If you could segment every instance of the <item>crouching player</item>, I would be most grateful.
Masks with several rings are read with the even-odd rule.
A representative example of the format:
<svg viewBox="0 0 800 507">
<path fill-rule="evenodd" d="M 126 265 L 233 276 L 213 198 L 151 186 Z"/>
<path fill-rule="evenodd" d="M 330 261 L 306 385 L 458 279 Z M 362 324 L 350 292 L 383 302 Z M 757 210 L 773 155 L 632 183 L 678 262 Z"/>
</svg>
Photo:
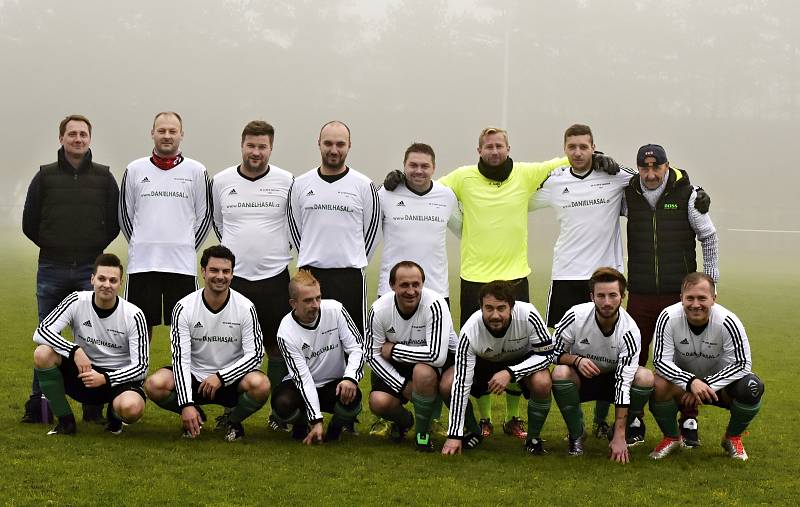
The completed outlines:
<svg viewBox="0 0 800 507">
<path fill-rule="evenodd" d="M 389 273 L 390 292 L 378 299 L 373 305 L 368 318 L 366 351 L 372 372 L 372 388 L 369 399 L 370 408 L 374 414 L 392 422 L 391 439 L 397 442 L 401 442 L 410 428 L 415 425 L 417 451 L 432 452 L 434 448 L 430 436 L 431 420 L 437 397 L 440 377 L 447 358 L 449 342 L 456 340 L 448 305 L 445 299 L 435 291 L 424 287 L 425 274 L 421 266 L 412 261 L 401 261 L 392 267 Z M 412 400 L 416 420 L 402 405 Z"/>
<path fill-rule="evenodd" d="M 553 394 L 568 428 L 568 454 L 575 456 L 583 454 L 584 422 L 580 404 L 585 401 L 606 401 L 615 405 L 615 423 L 610 432 L 610 459 L 622 463 L 630 462 L 628 447 L 644 441 L 643 409 L 653 390 L 654 376 L 652 372 L 638 365 L 641 343 L 640 332 L 635 322 L 621 306 L 626 291 L 626 278 L 614 268 L 604 267 L 595 271 L 588 282 L 591 301 L 576 305 L 569 309 L 556 327 L 554 356 L 557 364 L 552 373 Z"/>
<path fill-rule="evenodd" d="M 730 410 L 730 419 L 721 445 L 726 453 L 733 459 L 747 460 L 748 456 L 742 444 L 741 435 L 759 411 L 765 384 L 751 371 L 751 356 L 748 338 L 741 322 L 735 314 L 715 303 L 716 293 L 714 280 L 706 274 L 694 272 L 687 275 L 682 282 L 681 301 L 664 309 L 657 320 L 654 342 L 655 390 L 649 407 L 665 437 L 649 455 L 654 459 L 661 459 L 682 445 L 682 441 L 676 419 L 679 404 L 694 407 L 705 404 L 712 404 Z"/>
<path fill-rule="evenodd" d="M 139 308 L 118 296 L 123 270 L 119 257 L 112 254 L 101 254 L 95 261 L 91 278 L 92 291 L 72 292 L 41 322 L 32 338 L 39 344 L 34 353 L 34 363 L 42 391 L 48 399 L 59 422 L 48 434 L 74 434 L 76 430 L 75 419 L 65 395 L 85 404 L 98 405 L 109 403 L 106 430 L 116 435 L 122 431 L 123 423 L 133 423 L 141 418 L 145 405 L 145 396 L 141 386 L 149 364 L 149 345 L 144 315 Z M 65 339 L 59 333 L 68 325 L 72 327 L 73 343 Z"/>
<path fill-rule="evenodd" d="M 495 281 L 482 286 L 479 293 L 480 309 L 471 316 L 462 328 L 455 356 L 455 366 L 444 373 L 440 388 L 442 397 L 449 401 L 450 413 L 447 439 L 442 450 L 444 455 L 461 453 L 462 447 L 473 448 L 481 442 L 482 436 L 469 401 L 470 394 L 478 398 L 486 393 L 501 394 L 510 382 L 518 383 L 528 401 L 529 428 L 525 448 L 531 454 L 542 454 L 542 445 L 539 436 L 551 405 L 551 380 L 548 368 L 551 361 L 552 340 L 539 313 L 532 304 L 514 300 L 515 288 L 513 282 Z M 468 433 L 464 435 L 465 425 Z"/>
<path fill-rule="evenodd" d="M 266 403 L 271 388 L 267 378 L 259 369 L 264 356 L 261 332 L 254 304 L 230 287 L 235 263 L 235 256 L 227 247 L 217 245 L 205 249 L 201 257 L 201 273 L 206 286 L 179 300 L 173 311 L 171 336 L 172 366 L 160 369 L 145 380 L 145 389 L 149 397 L 161 407 L 180 415 L 185 438 L 197 438 L 206 417 L 200 406 L 206 404 L 215 404 L 233 408 L 229 416 L 225 430 L 225 440 L 229 442 L 240 440 L 244 435 L 243 420 L 257 411 Z"/>
<path fill-rule="evenodd" d="M 323 411 L 333 414 L 325 438 L 326 442 L 339 440 L 343 428 L 352 426 L 361 410 L 361 392 L 357 386 L 363 375 L 364 358 L 362 337 L 356 325 L 340 302 L 321 298 L 320 284 L 308 270 L 299 270 L 289 282 L 289 303 L 293 311 L 282 319 L 277 335 L 278 345 L 290 373 L 275 390 L 272 399 L 273 414 L 280 423 L 293 424 L 293 437 L 308 445 L 323 440 Z"/>
</svg>

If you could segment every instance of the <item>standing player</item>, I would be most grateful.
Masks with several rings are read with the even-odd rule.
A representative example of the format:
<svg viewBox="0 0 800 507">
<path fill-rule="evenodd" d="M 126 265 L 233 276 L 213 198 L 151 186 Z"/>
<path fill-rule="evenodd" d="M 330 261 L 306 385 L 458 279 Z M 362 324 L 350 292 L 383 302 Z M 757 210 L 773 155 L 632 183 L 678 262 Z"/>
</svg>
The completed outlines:
<svg viewBox="0 0 800 507">
<path fill-rule="evenodd" d="M 152 327 L 163 322 L 169 326 L 174 305 L 180 299 L 196 289 L 196 250 L 205 240 L 211 222 L 210 183 L 204 166 L 196 161 L 182 156 L 180 149 L 183 133 L 181 116 L 173 112 L 161 112 L 156 115 L 151 132 L 154 143 L 153 155 L 130 162 L 123 176 L 119 210 L 119 224 L 129 244 L 128 275 L 126 286 L 126 297 L 142 308 L 147 319 L 149 336 L 152 340 Z"/>
<path fill-rule="evenodd" d="M 625 295 L 626 281 L 623 275 L 614 268 L 604 267 L 596 270 L 591 276 L 588 283 L 592 302 L 575 305 L 569 309 L 556 327 L 554 356 L 557 365 L 552 373 L 553 395 L 568 427 L 569 455 L 583 455 L 584 423 L 580 402 L 601 399 L 615 404 L 615 422 L 610 438 L 610 459 L 622 463 L 629 462 L 628 446 L 644 441 L 644 425 L 639 432 L 626 431 L 632 419 L 643 415 L 643 409 L 653 390 L 653 373 L 637 364 L 641 340 L 635 322 L 620 306 Z"/>
<path fill-rule="evenodd" d="M 736 315 L 715 302 L 716 294 L 714 279 L 703 272 L 687 274 L 682 283 L 681 301 L 664 309 L 658 319 L 654 343 L 655 391 L 649 407 L 665 437 L 649 455 L 654 459 L 662 459 L 683 443 L 676 420 L 679 405 L 694 407 L 705 404 L 720 406 L 730 411 L 730 417 L 721 446 L 732 459 L 747 460 L 748 456 L 742 444 L 741 436 L 760 409 L 765 384 L 750 370 L 752 364 L 748 337 L 741 322 Z"/>
<path fill-rule="evenodd" d="M 338 441 L 343 428 L 352 427 L 361 409 L 361 393 L 358 386 L 363 374 L 364 358 L 363 341 L 357 327 L 343 306 L 336 301 L 321 298 L 320 284 L 309 271 L 300 269 L 292 278 L 289 286 L 291 313 L 282 320 L 278 333 L 278 342 L 289 370 L 289 375 L 275 390 L 272 400 L 272 411 L 281 422 L 293 425 L 293 437 L 308 445 L 323 441 L 323 411 L 333 414 L 325 437 L 326 441 Z"/>
<path fill-rule="evenodd" d="M 514 300 L 515 288 L 511 282 L 497 281 L 485 285 L 479 293 L 480 308 L 462 328 L 455 357 L 455 367 L 446 371 L 440 385 L 441 395 L 450 400 L 449 435 L 442 449 L 442 454 L 456 454 L 461 452 L 462 447 L 473 448 L 481 442 L 483 436 L 472 412 L 469 395 L 479 397 L 488 393 L 501 394 L 511 382 L 517 382 L 528 400 L 529 429 L 525 447 L 530 454 L 541 454 L 543 450 L 539 435 L 550 408 L 551 400 L 551 380 L 548 368 L 551 359 L 552 341 L 538 312 L 532 304 Z M 465 426 L 469 433 L 463 435 Z"/>
<path fill-rule="evenodd" d="M 359 331 L 363 335 L 366 306 L 366 284 L 363 271 L 375 248 L 380 219 L 380 209 L 376 188 L 367 177 L 344 164 L 351 145 L 349 128 L 343 122 L 331 121 L 322 126 L 318 140 L 321 156 L 321 165 L 297 178 L 290 192 L 289 224 L 293 242 L 298 248 L 298 266 L 311 272 L 325 288 L 325 298 L 339 301 L 353 318 Z"/>
<path fill-rule="evenodd" d="M 34 362 L 42 390 L 49 400 L 59 423 L 47 434 L 74 434 L 76 430 L 75 420 L 65 395 L 84 403 L 99 404 L 109 403 L 107 431 L 117 435 L 122 431 L 123 421 L 130 424 L 141 418 L 146 404 L 142 384 L 149 362 L 149 344 L 147 339 L 145 318 L 141 310 L 117 295 L 122 281 L 122 265 L 118 257 L 112 254 L 101 254 L 95 261 L 90 279 L 93 290 L 73 292 L 42 320 L 33 337 L 34 341 L 39 344 L 34 353 Z M 74 342 L 66 341 L 59 333 L 67 326 L 71 327 Z"/>
<path fill-rule="evenodd" d="M 242 421 L 260 409 L 266 402 L 270 389 L 268 378 L 258 370 L 264 356 L 261 333 L 255 308 L 250 301 L 230 287 L 235 265 L 235 255 L 226 247 L 217 244 L 204 250 L 200 261 L 205 287 L 189 294 L 175 304 L 171 334 L 172 366 L 160 369 L 146 380 L 145 387 L 148 396 L 161 407 L 180 415 L 185 437 L 196 438 L 200 433 L 205 417 L 199 405 L 215 404 L 233 408 L 228 417 L 225 438 L 229 443 L 244 437 Z"/>
<path fill-rule="evenodd" d="M 243 129 L 241 142 L 242 164 L 225 169 L 213 178 L 212 193 L 214 228 L 221 243 L 231 249 L 237 260 L 236 273 L 230 286 L 253 302 L 256 309 L 268 358 L 267 374 L 271 385 L 277 386 L 288 372 L 277 344 L 276 335 L 281 319 L 290 311 L 288 293 L 289 275 L 288 264 L 291 260 L 287 217 L 288 195 L 294 178 L 290 173 L 269 163 L 274 141 L 274 128 L 264 121 L 251 121 Z M 277 430 L 278 424 L 270 417 L 270 426 Z"/>
<path fill-rule="evenodd" d="M 86 117 L 81 115 L 69 115 L 59 123 L 59 148 L 56 162 L 41 166 L 29 185 L 24 208 L 22 226 L 24 234 L 40 248 L 38 263 L 36 288 L 39 323 L 70 293 L 77 290 L 91 290 L 90 278 L 94 260 L 118 235 L 117 211 L 119 194 L 118 186 L 108 166 L 93 162 L 91 148 L 92 125 Z M 22 422 L 48 422 L 41 420 L 41 393 L 37 377 L 34 371 L 31 396 L 26 403 Z M 102 421 L 101 406 L 83 405 L 83 420 Z"/>
<path fill-rule="evenodd" d="M 393 422 L 392 440 L 401 441 L 414 422 L 414 416 L 402 406 L 410 400 L 413 404 L 416 417 L 416 448 L 426 453 L 434 450 L 430 435 L 430 427 L 437 396 L 440 377 L 447 358 L 449 342 L 456 340 L 447 303 L 441 295 L 424 286 L 426 279 L 425 271 L 414 261 L 402 261 L 393 266 L 389 274 L 389 283 L 392 291 L 379 298 L 373 305 L 368 318 L 366 351 L 372 372 L 372 388 L 369 400 L 370 409 L 377 415 Z"/>
<path fill-rule="evenodd" d="M 627 310 L 637 323 L 642 335 L 642 349 L 638 363 L 643 367 L 648 359 L 650 344 L 655 331 L 656 320 L 662 310 L 680 300 L 681 284 L 684 276 L 697 270 L 696 251 L 696 237 L 701 242 L 703 255 L 703 269 L 716 283 L 719 279 L 718 238 L 709 214 L 702 214 L 696 209 L 697 191 L 691 186 L 686 171 L 670 167 L 664 148 L 658 145 L 649 144 L 641 147 L 637 154 L 638 176 L 633 176 L 625 190 L 628 221 L 627 229 L 629 294 Z M 696 411 L 687 407 L 681 421 L 681 429 L 686 446 L 699 445 Z"/>
</svg>

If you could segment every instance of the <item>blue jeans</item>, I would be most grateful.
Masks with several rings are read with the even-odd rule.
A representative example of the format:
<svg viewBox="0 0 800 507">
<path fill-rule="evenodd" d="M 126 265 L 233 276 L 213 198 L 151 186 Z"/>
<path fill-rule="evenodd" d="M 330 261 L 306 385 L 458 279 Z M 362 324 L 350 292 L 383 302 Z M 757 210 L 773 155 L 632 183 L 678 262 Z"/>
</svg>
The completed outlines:
<svg viewBox="0 0 800 507">
<path fill-rule="evenodd" d="M 57 305 L 71 293 L 80 290 L 92 290 L 90 279 L 93 268 L 93 263 L 78 265 L 66 265 L 44 260 L 40 260 L 38 265 L 36 293 L 37 297 L 39 322 L 43 321 L 48 314 L 55 309 Z M 38 379 L 34 369 L 32 388 L 32 396 L 41 395 Z"/>
</svg>

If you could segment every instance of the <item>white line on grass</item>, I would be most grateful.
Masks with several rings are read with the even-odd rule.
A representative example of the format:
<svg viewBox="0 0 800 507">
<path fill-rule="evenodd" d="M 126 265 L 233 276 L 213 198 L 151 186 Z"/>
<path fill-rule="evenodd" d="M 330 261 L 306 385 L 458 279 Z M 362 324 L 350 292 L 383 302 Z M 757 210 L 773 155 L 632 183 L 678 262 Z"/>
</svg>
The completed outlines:
<svg viewBox="0 0 800 507">
<path fill-rule="evenodd" d="M 800 230 L 774 230 L 752 229 L 737 229 L 728 229 L 729 231 L 742 232 L 748 232 L 769 233 L 789 233 L 800 234 Z"/>
</svg>

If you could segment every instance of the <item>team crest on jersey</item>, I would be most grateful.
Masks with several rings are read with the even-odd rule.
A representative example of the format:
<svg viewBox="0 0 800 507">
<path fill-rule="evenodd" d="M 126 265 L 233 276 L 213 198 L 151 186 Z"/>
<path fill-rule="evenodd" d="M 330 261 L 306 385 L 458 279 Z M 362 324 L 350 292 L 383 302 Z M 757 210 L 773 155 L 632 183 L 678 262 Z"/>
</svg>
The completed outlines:
<svg viewBox="0 0 800 507">
<path fill-rule="evenodd" d="M 151 181 L 145 176 L 141 181 L 141 183 L 147 183 Z"/>
<path fill-rule="evenodd" d="M 686 345 L 690 344 L 689 343 L 688 339 L 684 338 L 684 339 L 680 341 L 680 344 Z"/>
<path fill-rule="evenodd" d="M 569 190 L 568 187 L 565 187 L 562 193 L 562 194 L 566 194 L 571 192 Z"/>
<path fill-rule="evenodd" d="M 312 191 L 314 190 L 312 189 L 310 190 L 308 191 L 310 192 L 307 192 L 306 196 L 313 196 L 316 194 Z"/>
<path fill-rule="evenodd" d="M 81 324 L 86 327 L 93 327 L 90 321 L 88 320 Z"/>
<path fill-rule="evenodd" d="M 202 323 L 198 321 L 194 326 L 195 329 L 202 328 L 203 328 L 203 327 Z"/>
<path fill-rule="evenodd" d="M 404 207 L 406 206 L 404 202 L 402 200 L 400 201 L 395 205 L 398 207 Z"/>
<path fill-rule="evenodd" d="M 227 194 L 230 195 L 236 195 L 238 194 L 235 188 L 234 188 Z"/>
<path fill-rule="evenodd" d="M 590 343 L 588 339 L 586 338 L 585 338 L 580 341 L 581 344 L 588 344 Z"/>
</svg>

